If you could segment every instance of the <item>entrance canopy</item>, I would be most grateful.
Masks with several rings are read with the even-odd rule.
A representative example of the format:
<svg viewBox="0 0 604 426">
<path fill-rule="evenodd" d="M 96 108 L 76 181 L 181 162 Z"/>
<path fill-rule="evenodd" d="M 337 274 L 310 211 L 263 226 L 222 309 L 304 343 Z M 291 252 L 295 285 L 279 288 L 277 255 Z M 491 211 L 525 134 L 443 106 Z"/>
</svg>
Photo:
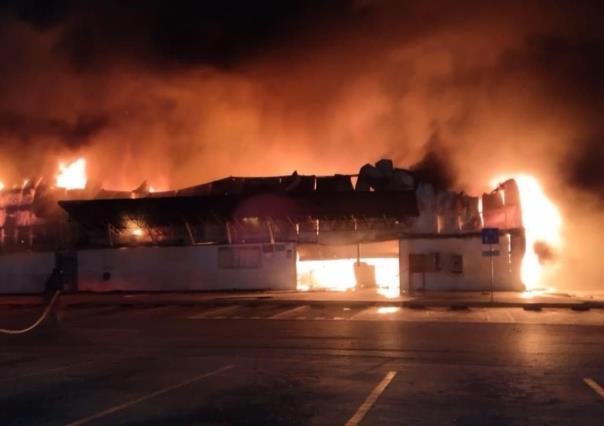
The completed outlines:
<svg viewBox="0 0 604 426">
<path fill-rule="evenodd" d="M 367 191 L 333 192 L 313 192 L 302 194 L 265 193 L 247 194 L 189 196 L 152 197 L 128 199 L 102 199 L 59 201 L 60 206 L 65 209 L 73 221 L 89 226 L 103 226 L 112 225 L 120 228 L 125 218 L 141 220 L 151 226 L 163 226 L 176 225 L 184 223 L 223 222 L 248 218 L 257 218 L 261 220 L 288 220 L 292 222 L 305 221 L 309 219 L 323 219 L 332 220 L 356 218 L 361 219 L 384 218 L 399 220 L 419 216 L 414 190 L 371 192 Z"/>
</svg>

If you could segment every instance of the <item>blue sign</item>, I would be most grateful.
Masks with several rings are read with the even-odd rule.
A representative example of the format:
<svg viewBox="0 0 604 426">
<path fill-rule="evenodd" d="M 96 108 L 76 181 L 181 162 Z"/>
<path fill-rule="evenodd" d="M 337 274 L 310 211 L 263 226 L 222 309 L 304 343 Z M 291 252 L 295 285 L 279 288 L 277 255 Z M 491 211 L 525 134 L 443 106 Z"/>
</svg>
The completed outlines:
<svg viewBox="0 0 604 426">
<path fill-rule="evenodd" d="M 499 229 L 497 228 L 483 228 L 481 233 L 482 239 L 482 243 L 485 244 L 499 244 Z"/>
</svg>

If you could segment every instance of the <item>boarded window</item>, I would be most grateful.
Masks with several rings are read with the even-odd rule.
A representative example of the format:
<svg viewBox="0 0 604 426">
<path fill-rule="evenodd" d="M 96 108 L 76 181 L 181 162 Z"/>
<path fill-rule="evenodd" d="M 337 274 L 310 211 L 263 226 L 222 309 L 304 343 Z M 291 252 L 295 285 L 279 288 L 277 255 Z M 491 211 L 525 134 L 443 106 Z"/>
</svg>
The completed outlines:
<svg viewBox="0 0 604 426">
<path fill-rule="evenodd" d="M 259 247 L 220 247 L 218 250 L 218 268 L 257 268 L 261 266 L 261 252 Z"/>
<path fill-rule="evenodd" d="M 411 273 L 418 273 L 426 271 L 426 256 L 423 254 L 409 254 L 409 269 Z"/>
<path fill-rule="evenodd" d="M 430 270 L 436 271 L 440 271 L 442 269 L 441 254 L 439 253 L 431 253 L 430 256 L 431 264 L 430 262 L 430 266 L 434 267 Z"/>
<path fill-rule="evenodd" d="M 463 273 L 463 256 L 458 254 L 452 254 L 451 257 L 451 265 L 450 263 L 452 273 L 460 274 Z"/>
<path fill-rule="evenodd" d="M 430 253 L 426 254 L 409 254 L 409 264 L 410 272 L 414 273 L 433 272 L 442 271 L 442 263 L 443 259 L 440 253 Z"/>
</svg>

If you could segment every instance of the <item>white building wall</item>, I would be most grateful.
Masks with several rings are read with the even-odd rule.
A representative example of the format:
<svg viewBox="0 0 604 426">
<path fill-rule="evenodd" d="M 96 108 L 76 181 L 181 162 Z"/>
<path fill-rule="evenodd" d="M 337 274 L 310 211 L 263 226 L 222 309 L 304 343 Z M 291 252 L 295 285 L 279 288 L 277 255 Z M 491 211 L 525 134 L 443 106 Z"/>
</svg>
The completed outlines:
<svg viewBox="0 0 604 426">
<path fill-rule="evenodd" d="M 117 290 L 136 291 L 228 290 L 233 289 L 263 289 L 296 290 L 295 254 L 293 244 L 280 244 L 285 249 L 278 251 L 263 251 L 263 246 L 259 244 L 251 244 L 244 247 L 256 247 L 260 250 L 261 258 L 258 267 L 230 268 L 219 267 L 218 252 L 220 246 L 152 247 L 139 247 L 112 249 L 100 249 L 82 250 L 78 252 L 78 289 L 82 291 L 113 291 Z M 110 273 L 109 279 L 102 278 L 104 273 Z"/>
<path fill-rule="evenodd" d="M 490 280 L 491 274 L 490 257 L 482 257 L 482 252 L 488 250 L 489 246 L 483 244 L 479 236 L 460 238 L 433 238 L 400 240 L 400 267 L 401 289 L 409 289 L 411 284 L 414 289 L 421 289 L 425 283 L 425 290 L 440 291 L 490 291 Z M 494 273 L 494 291 L 509 291 L 522 290 L 523 286 L 520 282 L 520 266 L 521 256 L 517 253 L 523 248 L 517 242 L 518 237 L 512 237 L 510 242 L 510 235 L 501 235 L 499 245 L 493 245 L 493 250 L 500 250 L 500 256 L 493 257 Z M 440 271 L 426 272 L 424 276 L 420 273 L 409 274 L 409 254 L 430 254 L 439 253 L 444 257 L 450 254 L 457 254 L 463 256 L 463 273 L 454 273 L 444 266 Z"/>
<path fill-rule="evenodd" d="M 55 257 L 54 252 L 25 252 L 0 255 L 0 294 L 37 293 L 43 292 L 46 281 L 55 265 Z"/>
</svg>

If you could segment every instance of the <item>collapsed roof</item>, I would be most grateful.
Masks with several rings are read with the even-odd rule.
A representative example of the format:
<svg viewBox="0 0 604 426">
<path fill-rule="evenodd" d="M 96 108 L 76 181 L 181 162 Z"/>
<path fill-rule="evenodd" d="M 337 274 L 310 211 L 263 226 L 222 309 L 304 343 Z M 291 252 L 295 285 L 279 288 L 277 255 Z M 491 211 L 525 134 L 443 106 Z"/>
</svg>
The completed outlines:
<svg viewBox="0 0 604 426">
<path fill-rule="evenodd" d="M 184 223 L 223 222 L 253 217 L 265 220 L 287 220 L 293 223 L 317 219 L 332 220 L 371 219 L 412 220 L 411 232 L 419 234 L 454 234 L 462 232 L 475 232 L 483 226 L 495 226 L 505 229 L 521 228 L 520 212 L 516 184 L 510 180 L 492 193 L 483 195 L 481 209 L 480 198 L 436 188 L 430 183 L 419 181 L 412 171 L 393 167 L 392 160 L 380 160 L 375 165 L 365 164 L 356 175 L 337 174 L 329 176 L 301 175 L 296 172 L 287 176 L 257 177 L 228 177 L 188 188 L 158 193 L 149 192 L 145 183 L 132 192 L 99 191 L 94 199 L 82 200 L 63 200 L 58 203 L 74 221 L 87 226 L 113 226 L 120 229 L 126 219 L 140 220 L 150 226 L 180 225 Z M 498 189 L 506 192 L 506 202 L 499 196 Z"/>
</svg>

